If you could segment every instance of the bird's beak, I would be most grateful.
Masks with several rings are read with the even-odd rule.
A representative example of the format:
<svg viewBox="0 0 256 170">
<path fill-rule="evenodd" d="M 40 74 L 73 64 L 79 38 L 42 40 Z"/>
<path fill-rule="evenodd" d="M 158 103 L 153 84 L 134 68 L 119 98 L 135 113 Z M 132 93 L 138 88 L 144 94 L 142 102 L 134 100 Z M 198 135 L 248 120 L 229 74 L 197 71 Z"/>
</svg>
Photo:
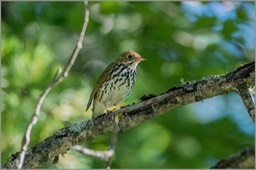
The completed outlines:
<svg viewBox="0 0 256 170">
<path fill-rule="evenodd" d="M 136 61 L 139 62 L 146 60 L 145 58 L 141 57 L 139 58 L 137 58 Z"/>
</svg>

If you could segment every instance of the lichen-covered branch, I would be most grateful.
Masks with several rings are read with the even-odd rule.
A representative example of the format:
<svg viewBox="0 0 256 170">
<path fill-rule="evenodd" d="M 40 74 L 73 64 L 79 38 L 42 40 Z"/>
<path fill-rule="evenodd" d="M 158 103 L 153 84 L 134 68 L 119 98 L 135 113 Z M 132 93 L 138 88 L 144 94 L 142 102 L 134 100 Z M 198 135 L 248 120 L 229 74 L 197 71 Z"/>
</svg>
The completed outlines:
<svg viewBox="0 0 256 170">
<path fill-rule="evenodd" d="M 174 87 L 161 94 L 156 96 L 144 97 L 142 102 L 133 105 L 127 106 L 105 115 L 96 118 L 92 120 L 84 121 L 62 129 L 58 131 L 51 136 L 47 138 L 42 142 L 28 150 L 24 162 L 23 168 L 37 168 L 42 163 L 61 154 L 65 154 L 72 146 L 94 139 L 98 136 L 115 129 L 115 125 L 113 122 L 116 115 L 119 117 L 119 128 L 121 133 L 136 126 L 147 120 L 157 116 L 178 107 L 191 103 L 203 100 L 212 97 L 229 93 L 233 91 L 237 92 L 237 87 L 243 84 L 250 84 L 255 81 L 255 72 L 254 61 L 238 68 L 234 71 L 224 75 L 209 76 L 199 80 L 188 82 L 178 87 Z M 19 153 L 14 153 L 8 160 L 4 168 L 14 168 Z"/>
<path fill-rule="evenodd" d="M 221 160 L 214 166 L 210 168 L 215 168 L 235 169 L 241 169 L 239 168 L 246 169 L 254 169 L 255 167 L 255 153 L 254 148 L 247 148 L 226 159 Z"/>
</svg>

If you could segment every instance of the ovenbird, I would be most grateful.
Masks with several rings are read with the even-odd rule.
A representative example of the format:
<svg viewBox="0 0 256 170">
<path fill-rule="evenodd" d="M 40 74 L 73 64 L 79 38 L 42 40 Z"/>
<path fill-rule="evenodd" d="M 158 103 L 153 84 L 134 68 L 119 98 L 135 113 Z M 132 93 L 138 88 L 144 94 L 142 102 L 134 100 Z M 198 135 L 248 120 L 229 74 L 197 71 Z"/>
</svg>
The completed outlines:
<svg viewBox="0 0 256 170">
<path fill-rule="evenodd" d="M 130 94 L 131 90 L 135 83 L 136 75 L 136 68 L 139 62 L 145 60 L 137 52 L 130 50 L 123 53 L 112 63 L 107 67 L 99 78 L 90 96 L 86 109 L 87 111 L 93 101 L 93 106 L 92 110 L 93 114 L 93 119 L 99 115 L 104 113 L 105 109 L 108 111 L 108 107 L 115 105 L 122 101 Z"/>
</svg>

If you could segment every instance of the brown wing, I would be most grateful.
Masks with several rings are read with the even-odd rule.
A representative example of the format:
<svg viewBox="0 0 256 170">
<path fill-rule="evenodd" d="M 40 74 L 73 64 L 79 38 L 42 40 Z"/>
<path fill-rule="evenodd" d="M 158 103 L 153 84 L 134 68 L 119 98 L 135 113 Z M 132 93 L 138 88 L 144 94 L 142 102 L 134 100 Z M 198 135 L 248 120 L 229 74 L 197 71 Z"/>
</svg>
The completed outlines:
<svg viewBox="0 0 256 170">
<path fill-rule="evenodd" d="M 96 83 L 96 84 L 90 96 L 86 109 L 86 111 L 88 110 L 93 100 L 94 99 L 96 94 L 103 84 L 109 77 L 114 65 L 115 65 L 115 62 L 114 62 L 110 64 L 104 71 L 101 75 Z"/>
</svg>

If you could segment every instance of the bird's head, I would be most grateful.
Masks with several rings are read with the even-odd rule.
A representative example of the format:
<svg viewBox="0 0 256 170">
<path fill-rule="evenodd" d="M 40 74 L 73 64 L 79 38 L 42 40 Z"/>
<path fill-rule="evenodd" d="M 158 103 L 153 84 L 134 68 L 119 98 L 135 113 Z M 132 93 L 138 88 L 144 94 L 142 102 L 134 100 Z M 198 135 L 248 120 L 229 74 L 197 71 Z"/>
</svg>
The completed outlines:
<svg viewBox="0 0 256 170">
<path fill-rule="evenodd" d="M 118 61 L 119 62 L 127 66 L 128 67 L 135 69 L 136 69 L 138 63 L 139 63 L 144 60 L 145 60 L 144 58 L 140 56 L 137 52 L 130 50 L 127 51 L 121 54 L 121 56 L 117 59 Z"/>
</svg>

